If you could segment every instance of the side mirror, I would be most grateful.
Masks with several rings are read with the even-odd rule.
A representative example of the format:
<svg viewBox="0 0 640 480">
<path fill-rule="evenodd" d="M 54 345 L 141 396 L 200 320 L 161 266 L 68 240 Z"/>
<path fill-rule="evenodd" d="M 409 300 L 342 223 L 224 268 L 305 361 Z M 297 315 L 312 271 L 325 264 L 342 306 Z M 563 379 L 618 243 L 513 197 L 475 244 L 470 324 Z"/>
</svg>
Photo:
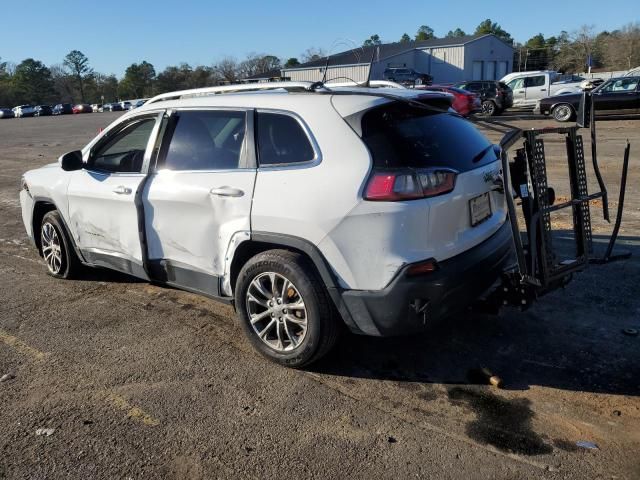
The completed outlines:
<svg viewBox="0 0 640 480">
<path fill-rule="evenodd" d="M 64 171 L 74 171 L 82 169 L 84 165 L 81 151 L 80 150 L 69 152 L 61 156 L 59 160 L 61 167 Z"/>
</svg>

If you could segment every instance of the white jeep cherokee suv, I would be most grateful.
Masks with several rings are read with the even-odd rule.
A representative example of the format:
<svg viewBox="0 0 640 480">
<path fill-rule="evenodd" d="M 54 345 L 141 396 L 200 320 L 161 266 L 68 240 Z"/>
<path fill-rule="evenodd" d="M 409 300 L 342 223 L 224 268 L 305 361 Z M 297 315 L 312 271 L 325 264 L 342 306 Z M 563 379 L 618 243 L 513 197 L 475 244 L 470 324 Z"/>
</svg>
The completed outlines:
<svg viewBox="0 0 640 480">
<path fill-rule="evenodd" d="M 244 92 L 247 86 L 211 88 L 161 95 L 117 119 L 82 150 L 61 156 L 59 162 L 24 173 L 20 197 L 25 227 L 54 277 L 71 278 L 85 265 L 111 268 L 159 284 L 165 284 L 233 303 L 249 340 L 267 358 L 297 368 L 320 358 L 332 347 L 343 324 L 354 332 L 375 336 L 413 333 L 469 305 L 496 281 L 511 257 L 512 237 L 502 190 L 495 186 L 502 171 L 495 147 L 469 122 L 449 110 L 449 95 L 388 88 L 328 87 L 316 84 L 288 82 L 261 87 L 264 91 Z"/>
</svg>

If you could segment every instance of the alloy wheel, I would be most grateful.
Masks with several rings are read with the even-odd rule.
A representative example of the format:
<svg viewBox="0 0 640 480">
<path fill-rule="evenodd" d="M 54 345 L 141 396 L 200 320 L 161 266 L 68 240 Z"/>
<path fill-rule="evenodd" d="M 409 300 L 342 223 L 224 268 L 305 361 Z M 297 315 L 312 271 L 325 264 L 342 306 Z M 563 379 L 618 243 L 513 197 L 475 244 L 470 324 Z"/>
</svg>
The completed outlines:
<svg viewBox="0 0 640 480">
<path fill-rule="evenodd" d="M 59 235 L 51 223 L 45 223 L 42 228 L 41 240 L 42 248 L 42 252 L 49 271 L 54 274 L 59 274 L 62 267 L 62 253 Z"/>
<path fill-rule="evenodd" d="M 489 101 L 484 101 L 481 106 L 482 112 L 485 115 L 491 116 L 494 114 L 495 110 L 495 105 L 493 102 Z"/>
<path fill-rule="evenodd" d="M 554 111 L 554 118 L 559 121 L 567 121 L 571 118 L 572 112 L 571 108 L 569 106 L 565 105 L 559 105 Z"/>
<path fill-rule="evenodd" d="M 307 312 L 304 301 L 298 289 L 291 281 L 281 274 L 273 272 L 265 272 L 255 277 L 250 284 L 246 294 L 246 307 L 249 317 L 250 325 L 257 336 L 271 348 L 279 352 L 285 352 L 293 350 L 299 346 L 305 338 L 307 333 Z"/>
</svg>

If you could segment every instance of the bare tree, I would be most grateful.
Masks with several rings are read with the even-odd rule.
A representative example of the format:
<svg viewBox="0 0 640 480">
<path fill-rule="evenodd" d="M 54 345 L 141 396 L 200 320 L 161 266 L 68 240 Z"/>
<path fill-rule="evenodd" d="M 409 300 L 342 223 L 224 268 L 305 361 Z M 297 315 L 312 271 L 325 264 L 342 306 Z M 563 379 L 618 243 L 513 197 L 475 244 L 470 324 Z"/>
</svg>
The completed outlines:
<svg viewBox="0 0 640 480">
<path fill-rule="evenodd" d="M 315 47 L 312 47 L 307 49 L 304 53 L 301 54 L 301 62 L 304 63 L 321 59 L 326 57 L 328 55 L 324 49 Z"/>
<path fill-rule="evenodd" d="M 579 72 L 584 70 L 587 64 L 588 58 L 593 54 L 596 37 L 594 33 L 594 26 L 583 25 L 581 28 L 569 34 L 563 31 L 558 38 L 558 51 L 552 63 L 553 68 L 565 72 Z"/>
<path fill-rule="evenodd" d="M 239 77 L 239 66 L 237 60 L 233 57 L 226 56 L 214 66 L 214 70 L 220 79 L 221 81 L 228 82 L 232 83 L 237 81 Z"/>
<path fill-rule="evenodd" d="M 614 32 L 609 36 L 605 49 L 607 61 L 607 66 L 614 69 L 628 69 L 640 65 L 640 23 L 634 22 L 626 25 L 619 31 Z"/>
<path fill-rule="evenodd" d="M 50 69 L 54 84 L 54 88 L 58 95 L 60 101 L 65 102 L 75 103 L 75 94 L 76 81 L 73 76 L 68 73 L 64 65 L 58 64 L 50 65 Z"/>
<path fill-rule="evenodd" d="M 239 64 L 238 71 L 240 77 L 245 78 L 253 75 L 265 73 L 274 70 L 279 70 L 281 67 L 281 63 L 279 58 L 273 55 L 250 53 L 245 60 Z"/>
</svg>

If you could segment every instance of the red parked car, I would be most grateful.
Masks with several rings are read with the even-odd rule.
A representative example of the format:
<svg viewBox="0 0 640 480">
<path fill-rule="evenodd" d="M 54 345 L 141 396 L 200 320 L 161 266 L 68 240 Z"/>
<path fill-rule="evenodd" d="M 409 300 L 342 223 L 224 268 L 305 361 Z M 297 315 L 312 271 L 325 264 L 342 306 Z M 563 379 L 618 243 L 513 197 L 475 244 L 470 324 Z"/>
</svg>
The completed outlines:
<svg viewBox="0 0 640 480">
<path fill-rule="evenodd" d="M 452 108 L 461 115 L 465 117 L 473 113 L 481 111 L 481 102 L 479 97 L 475 94 L 455 87 L 442 85 L 429 85 L 431 86 L 415 87 L 422 90 L 443 92 L 452 94 L 454 96 L 454 100 L 452 103 Z"/>
<path fill-rule="evenodd" d="M 78 105 L 74 105 L 72 110 L 74 114 L 85 113 L 92 113 L 93 111 L 91 105 L 87 104 L 76 104 Z"/>
</svg>

